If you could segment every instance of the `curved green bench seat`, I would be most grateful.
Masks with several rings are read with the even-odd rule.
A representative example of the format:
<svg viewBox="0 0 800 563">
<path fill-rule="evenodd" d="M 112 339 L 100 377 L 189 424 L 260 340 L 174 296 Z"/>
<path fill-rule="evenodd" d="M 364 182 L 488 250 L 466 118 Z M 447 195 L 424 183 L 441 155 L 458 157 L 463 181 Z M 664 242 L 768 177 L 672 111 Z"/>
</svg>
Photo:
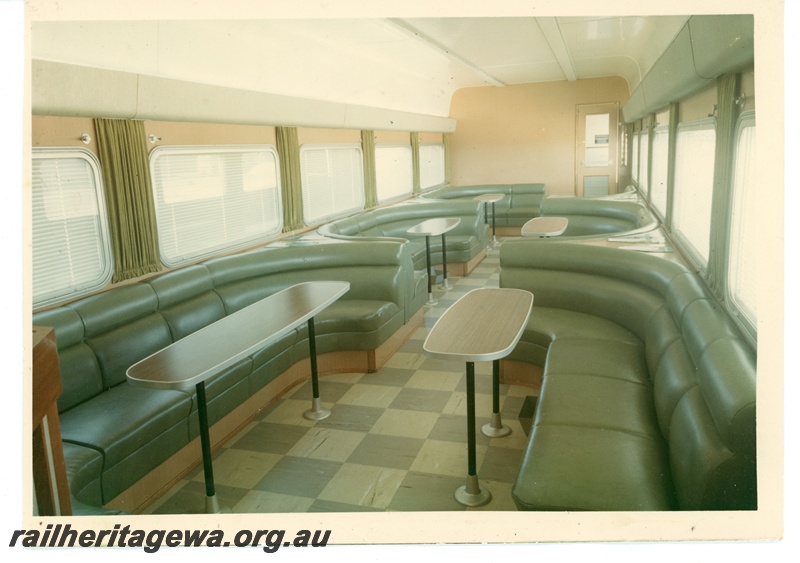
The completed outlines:
<svg viewBox="0 0 800 563">
<path fill-rule="evenodd" d="M 484 224 L 483 205 L 476 201 L 462 201 L 444 202 L 416 200 L 366 211 L 325 224 L 317 229 L 318 234 L 326 237 L 343 240 L 378 240 L 390 238 L 409 242 L 415 270 L 426 270 L 426 246 L 425 237 L 408 235 L 407 230 L 421 222 L 434 218 L 461 218 L 460 224 L 445 235 L 448 270 L 455 275 L 465 275 L 484 258 L 489 234 L 489 227 Z M 442 252 L 441 237 L 435 236 L 430 239 L 432 264 L 442 264 Z"/>
<path fill-rule="evenodd" d="M 385 240 L 377 242 L 339 242 L 321 245 L 261 249 L 206 261 L 89 297 L 33 315 L 33 325 L 55 327 L 63 389 L 58 402 L 61 429 L 71 494 L 80 514 L 100 510 L 198 437 L 197 402 L 194 391 L 158 390 L 132 386 L 127 382 L 126 369 L 145 357 L 231 313 L 296 283 L 314 280 L 349 281 L 351 290 L 315 318 L 318 355 L 350 353 L 361 370 L 377 369 L 376 350 L 393 343 L 396 335 L 409 333 L 426 297 L 425 281 L 414 276 L 408 243 Z M 256 397 L 262 400 L 252 408 L 259 409 L 291 385 L 309 376 L 308 369 L 295 367 L 309 357 L 308 328 L 304 325 L 211 378 L 205 387 L 211 425 Z M 320 372 L 350 370 L 355 366 L 320 362 Z M 241 413 L 235 426 L 245 424 L 256 410 Z M 192 463 L 199 459 L 199 447 L 190 450 Z M 281 377 L 289 371 L 292 376 L 284 382 Z M 175 479 L 174 471 L 164 479 Z"/>
<path fill-rule="evenodd" d="M 569 222 L 566 230 L 557 240 L 571 239 L 575 240 L 616 236 L 626 236 L 649 232 L 659 227 L 659 221 L 647 207 L 637 202 L 611 198 L 561 198 L 553 197 L 542 200 L 541 207 L 541 216 L 555 216 L 568 218 Z M 535 240 L 544 241 L 551 241 L 555 238 L 544 238 Z"/>
<path fill-rule="evenodd" d="M 518 184 L 482 184 L 458 186 L 447 186 L 425 193 L 419 199 L 430 200 L 471 200 L 480 195 L 492 193 L 503 193 L 506 197 L 495 203 L 495 211 L 496 227 L 520 227 L 532 218 L 540 216 L 540 206 L 545 194 L 545 185 L 541 183 L 520 183 Z"/>
<path fill-rule="evenodd" d="M 534 307 L 524 335 L 508 359 L 544 366 L 542 384 L 531 435 L 511 494 L 520 510 L 597 511 L 682 510 L 756 510 L 756 352 L 707 291 L 697 275 L 677 263 L 633 251 L 561 242 L 538 244 L 527 240 L 505 241 L 500 250 L 500 286 L 525 289 L 534 293 Z"/>
</svg>

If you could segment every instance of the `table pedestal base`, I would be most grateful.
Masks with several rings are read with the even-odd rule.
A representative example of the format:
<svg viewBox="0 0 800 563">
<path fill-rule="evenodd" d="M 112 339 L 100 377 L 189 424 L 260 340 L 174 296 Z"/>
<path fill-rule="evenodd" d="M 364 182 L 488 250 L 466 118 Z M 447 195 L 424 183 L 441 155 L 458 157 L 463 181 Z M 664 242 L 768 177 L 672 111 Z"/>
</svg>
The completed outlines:
<svg viewBox="0 0 800 563">
<path fill-rule="evenodd" d="M 466 484 L 460 487 L 455 491 L 454 496 L 456 501 L 465 506 L 473 507 L 482 506 L 490 502 L 492 497 L 490 491 L 480 486 L 477 476 L 473 475 L 468 475 Z"/>
<path fill-rule="evenodd" d="M 497 438 L 510 435 L 512 432 L 511 428 L 502 423 L 500 413 L 492 413 L 491 422 L 484 425 L 481 430 L 485 436 Z"/>
<path fill-rule="evenodd" d="M 309 411 L 304 412 L 303 417 L 309 420 L 315 421 L 322 420 L 330 416 L 331 412 L 321 406 L 321 398 L 312 398 L 312 407 Z"/>
</svg>

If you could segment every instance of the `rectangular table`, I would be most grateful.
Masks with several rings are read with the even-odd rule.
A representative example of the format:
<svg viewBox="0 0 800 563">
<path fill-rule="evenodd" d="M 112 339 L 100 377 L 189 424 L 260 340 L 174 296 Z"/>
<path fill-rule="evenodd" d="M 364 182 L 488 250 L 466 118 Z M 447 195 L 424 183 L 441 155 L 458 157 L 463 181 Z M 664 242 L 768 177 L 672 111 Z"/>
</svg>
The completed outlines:
<svg viewBox="0 0 800 563">
<path fill-rule="evenodd" d="M 430 236 L 437 236 L 441 235 L 442 239 L 443 282 L 442 289 L 449 289 L 447 277 L 446 254 L 446 243 L 445 234 L 459 225 L 462 220 L 459 218 L 447 217 L 449 218 L 436 218 L 426 220 L 414 226 L 407 230 L 407 234 L 425 236 L 426 238 L 426 261 L 428 272 L 428 300 L 427 305 L 433 305 L 437 303 L 433 298 L 432 293 L 432 284 L 431 277 L 433 273 L 431 261 L 430 240 Z"/>
<path fill-rule="evenodd" d="M 274 294 L 225 317 L 179 340 L 133 365 L 126 371 L 130 384 L 157 389 L 196 389 L 206 489 L 206 512 L 220 512 L 214 486 L 205 392 L 205 381 L 245 357 L 275 341 L 303 323 L 308 322 L 313 393 L 312 406 L 306 418 L 322 419 L 330 413 L 321 409 L 317 379 L 315 339 L 313 317 L 347 292 L 350 286 L 349 282 L 335 281 L 317 281 L 297 284 Z"/>
<path fill-rule="evenodd" d="M 533 303 L 533 295 L 528 291 L 510 288 L 480 288 L 471 291 L 461 298 L 442 315 L 431 330 L 423 346 L 425 353 L 433 358 L 449 360 L 456 359 L 466 362 L 468 461 L 467 483 L 455 492 L 456 501 L 467 506 L 480 506 L 491 501 L 491 493 L 479 485 L 476 467 L 474 361 L 498 361 L 510 353 L 517 344 L 528 321 Z M 498 373 L 495 369 L 494 411 L 499 417 Z"/>
</svg>

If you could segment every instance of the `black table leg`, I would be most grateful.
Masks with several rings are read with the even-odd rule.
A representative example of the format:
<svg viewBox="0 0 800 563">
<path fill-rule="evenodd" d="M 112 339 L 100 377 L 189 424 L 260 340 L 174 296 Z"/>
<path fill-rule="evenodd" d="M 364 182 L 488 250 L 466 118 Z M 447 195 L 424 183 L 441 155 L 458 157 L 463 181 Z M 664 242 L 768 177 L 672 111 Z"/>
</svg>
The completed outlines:
<svg viewBox="0 0 800 563">
<path fill-rule="evenodd" d="M 500 360 L 493 360 L 493 410 L 491 422 L 486 424 L 482 428 L 482 433 L 487 436 L 492 437 L 504 437 L 512 433 L 511 428 L 502 424 L 500 411 L 499 398 Z"/>
<path fill-rule="evenodd" d="M 447 274 L 446 246 L 446 238 L 444 232 L 441 236 L 442 242 L 442 249 L 443 271 L 443 282 L 440 287 L 443 289 L 450 289 L 451 286 L 449 284 Z"/>
<path fill-rule="evenodd" d="M 497 240 L 496 239 L 496 220 L 495 203 L 493 200 L 492 205 L 492 228 L 493 244 L 496 244 Z"/>
<path fill-rule="evenodd" d="M 196 392 L 198 404 L 199 429 L 201 442 L 206 494 L 206 513 L 220 513 L 220 509 L 215 492 L 211 448 L 204 380 L 196 384 Z"/>
<path fill-rule="evenodd" d="M 475 420 L 475 394 L 474 371 L 474 362 L 466 362 L 467 409 L 468 472 L 466 484 L 458 488 L 454 494 L 456 501 L 465 506 L 481 506 L 491 501 L 491 494 L 486 488 L 481 488 L 477 476 Z"/>
<path fill-rule="evenodd" d="M 319 389 L 315 337 L 314 317 L 307 321 L 310 352 L 311 375 L 312 387 L 312 408 L 304 413 L 304 418 L 311 420 L 321 420 L 330 416 L 330 411 L 321 407 L 321 403 Z"/>
<path fill-rule="evenodd" d="M 438 302 L 433 298 L 432 289 L 432 277 L 434 276 L 434 272 L 432 266 L 431 259 L 430 236 L 426 236 L 426 254 L 427 274 L 428 296 L 428 300 L 426 305 L 434 305 Z"/>
</svg>

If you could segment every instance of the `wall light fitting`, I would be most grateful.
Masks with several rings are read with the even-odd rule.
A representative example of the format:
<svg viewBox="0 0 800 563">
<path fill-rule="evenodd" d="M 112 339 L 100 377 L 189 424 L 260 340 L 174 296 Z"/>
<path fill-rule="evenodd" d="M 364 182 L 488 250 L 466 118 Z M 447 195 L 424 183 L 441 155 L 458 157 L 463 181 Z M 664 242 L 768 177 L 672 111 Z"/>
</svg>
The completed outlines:
<svg viewBox="0 0 800 563">
<path fill-rule="evenodd" d="M 91 138 L 89 134 L 85 133 L 81 135 L 80 139 L 84 144 L 88 144 L 91 142 Z"/>
<path fill-rule="evenodd" d="M 157 142 L 161 141 L 161 137 L 159 137 L 154 134 L 150 134 L 148 138 L 150 143 L 154 144 Z"/>
</svg>

